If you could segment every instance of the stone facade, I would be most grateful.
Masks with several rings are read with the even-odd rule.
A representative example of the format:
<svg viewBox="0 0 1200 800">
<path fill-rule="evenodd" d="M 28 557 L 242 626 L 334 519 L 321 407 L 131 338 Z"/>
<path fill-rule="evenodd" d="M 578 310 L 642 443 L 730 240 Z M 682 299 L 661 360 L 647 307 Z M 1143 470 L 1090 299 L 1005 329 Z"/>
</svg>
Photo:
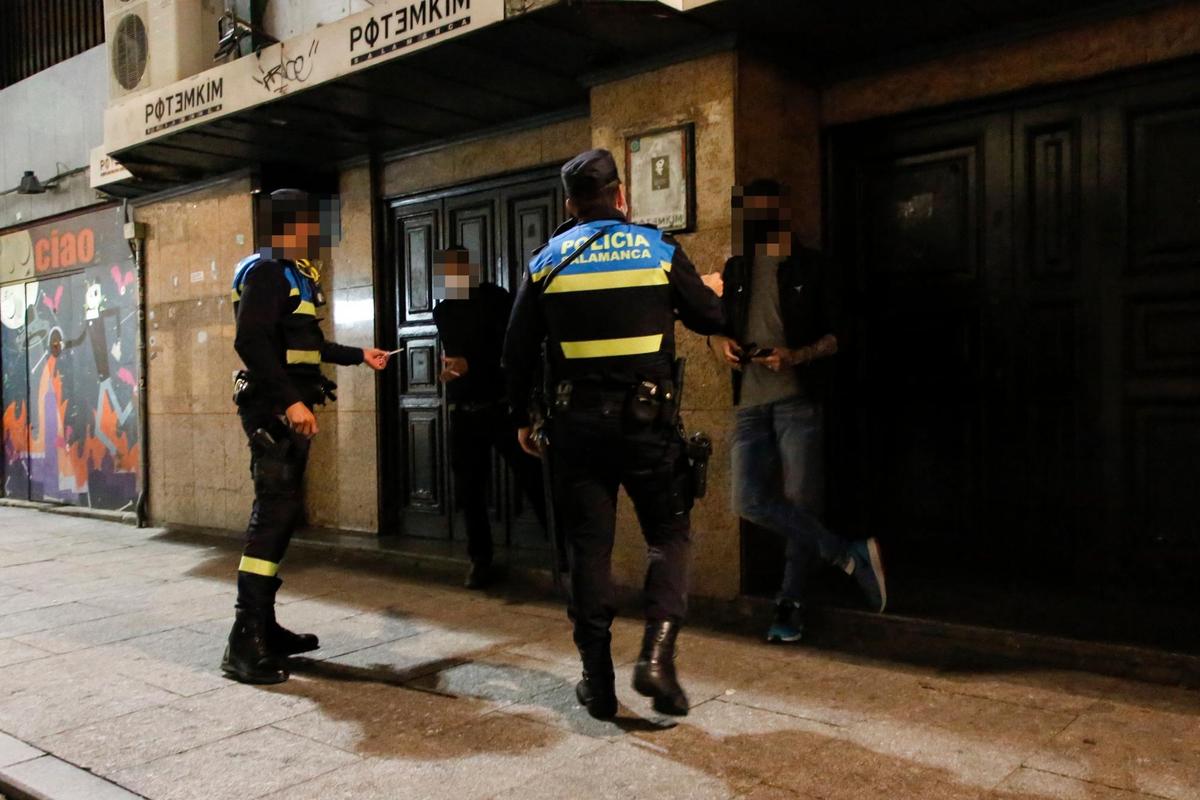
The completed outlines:
<svg viewBox="0 0 1200 800">
<path fill-rule="evenodd" d="M 248 476 L 248 456 L 245 440 L 231 402 L 231 374 L 241 366 L 233 348 L 234 326 L 229 294 L 234 265 L 252 249 L 253 225 L 249 179 L 241 179 L 138 208 L 137 218 L 148 226 L 145 247 L 148 371 L 150 514 L 156 522 L 236 529 L 245 525 L 252 497 Z"/>
<path fill-rule="evenodd" d="M 816 89 L 762 57 L 726 50 L 596 85 L 591 89 L 590 115 L 451 145 L 385 163 L 380 188 L 384 198 L 415 194 L 560 162 L 588 146 L 607 147 L 622 161 L 626 136 L 684 123 L 695 124 L 696 227 L 679 239 L 702 273 L 719 269 L 731 252 L 729 187 L 763 175 L 777 177 L 792 185 L 795 227 L 804 242 L 820 244 L 822 234 L 822 131 L 831 125 L 972 99 L 1047 83 L 1081 79 L 1200 51 L 1200 3 L 1188 2 L 1005 45 L 970 51 Z M 234 263 L 251 250 L 251 205 L 249 180 L 236 180 L 183 197 L 141 206 L 137 217 L 148 223 L 147 260 L 150 317 L 150 459 L 151 514 L 156 523 L 180 523 L 236 529 L 243 526 L 250 506 L 246 448 L 229 400 L 229 374 L 237 368 L 228 290 Z M 317 414 L 322 432 L 313 451 L 308 498 L 309 521 L 318 526 L 365 532 L 378 531 L 377 414 L 374 375 L 363 368 L 337 368 L 340 401 Z M 701 337 L 680 332 L 680 351 L 689 361 L 685 412 L 689 429 L 705 429 L 713 438 L 716 452 L 710 467 L 710 495 L 694 509 L 693 592 L 710 598 L 731 599 L 740 593 L 739 525 L 730 507 L 729 443 L 732 423 L 728 374 L 709 353 Z M 333 338 L 350 345 L 370 345 L 374 331 L 373 223 L 369 168 L 357 165 L 341 173 L 343 239 L 325 279 L 332 303 L 326 323 Z M 646 554 L 630 505 L 622 499 L 614 566 L 619 582 L 633 588 L 641 582 Z"/>
</svg>

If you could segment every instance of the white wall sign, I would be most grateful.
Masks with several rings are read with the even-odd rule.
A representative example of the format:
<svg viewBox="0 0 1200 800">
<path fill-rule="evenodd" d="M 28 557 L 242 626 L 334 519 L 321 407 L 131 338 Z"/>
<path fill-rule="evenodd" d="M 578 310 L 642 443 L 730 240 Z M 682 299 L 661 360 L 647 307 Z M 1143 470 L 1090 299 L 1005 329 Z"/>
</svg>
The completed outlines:
<svg viewBox="0 0 1200 800">
<path fill-rule="evenodd" d="M 689 124 L 669 129 L 641 134 L 626 139 L 626 180 L 631 222 L 652 224 L 664 231 L 673 232 L 689 230 L 694 226 L 694 187 L 692 145 L 693 127 Z"/>
<path fill-rule="evenodd" d="M 104 146 L 92 148 L 90 155 L 90 186 L 95 189 L 104 185 L 132 178 L 132 174 L 126 169 L 118 161 L 106 154 Z"/>
<path fill-rule="evenodd" d="M 118 154 L 126 148 L 187 128 L 214 117 L 235 113 L 269 102 L 282 95 L 297 92 L 504 20 L 505 0 L 378 0 L 373 7 L 267 48 L 254 55 L 241 57 L 165 87 L 111 103 L 105 113 L 105 152 Z"/>
</svg>

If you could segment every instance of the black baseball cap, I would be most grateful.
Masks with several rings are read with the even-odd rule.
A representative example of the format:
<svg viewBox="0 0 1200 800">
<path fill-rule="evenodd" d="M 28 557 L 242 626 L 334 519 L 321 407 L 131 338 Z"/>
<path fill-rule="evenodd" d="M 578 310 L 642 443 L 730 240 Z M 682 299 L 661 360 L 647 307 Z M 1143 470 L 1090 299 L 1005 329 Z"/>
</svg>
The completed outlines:
<svg viewBox="0 0 1200 800">
<path fill-rule="evenodd" d="M 576 156 L 566 163 L 561 170 L 562 183 L 568 197 L 582 199 L 594 197 L 607 187 L 620 181 L 616 164 L 611 152 L 605 149 L 591 149 Z"/>
</svg>

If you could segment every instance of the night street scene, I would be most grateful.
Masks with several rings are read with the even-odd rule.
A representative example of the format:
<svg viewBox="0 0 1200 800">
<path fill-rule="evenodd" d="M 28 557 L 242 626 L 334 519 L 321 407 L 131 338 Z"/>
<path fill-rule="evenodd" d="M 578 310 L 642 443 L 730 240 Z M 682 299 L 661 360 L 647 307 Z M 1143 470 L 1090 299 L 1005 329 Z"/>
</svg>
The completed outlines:
<svg viewBox="0 0 1200 800">
<path fill-rule="evenodd" d="M 160 0 L 0 0 L 0 800 L 1200 800 L 1200 0 Z"/>
</svg>

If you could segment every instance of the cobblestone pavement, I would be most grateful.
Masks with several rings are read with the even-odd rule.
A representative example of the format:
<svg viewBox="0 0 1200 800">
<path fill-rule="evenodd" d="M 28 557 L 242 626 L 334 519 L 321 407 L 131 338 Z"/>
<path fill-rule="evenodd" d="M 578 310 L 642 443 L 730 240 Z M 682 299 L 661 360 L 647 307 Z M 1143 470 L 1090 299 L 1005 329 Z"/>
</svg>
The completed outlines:
<svg viewBox="0 0 1200 800">
<path fill-rule="evenodd" d="M 944 672 L 808 649 L 766 647 L 751 637 L 685 630 L 680 665 L 695 707 L 679 722 L 659 718 L 628 686 L 641 628 L 634 620 L 619 620 L 614 632 L 622 715 L 613 723 L 594 722 L 573 701 L 577 666 L 564 613 L 552 603 L 474 594 L 428 577 L 332 562 L 326 553 L 295 551 L 285 565 L 279 617 L 289 627 L 319 632 L 323 647 L 310 658 L 297 660 L 291 682 L 261 689 L 228 682 L 216 669 L 230 622 L 236 553 L 233 544 L 198 544 L 156 531 L 13 508 L 0 508 L 0 728 L 11 748 L 45 752 L 153 800 L 248 798 L 521 798 L 827 798 L 839 800 L 1077 798 L 1200 798 L 1200 693 L 1077 673 L 1048 671 Z"/>
</svg>

